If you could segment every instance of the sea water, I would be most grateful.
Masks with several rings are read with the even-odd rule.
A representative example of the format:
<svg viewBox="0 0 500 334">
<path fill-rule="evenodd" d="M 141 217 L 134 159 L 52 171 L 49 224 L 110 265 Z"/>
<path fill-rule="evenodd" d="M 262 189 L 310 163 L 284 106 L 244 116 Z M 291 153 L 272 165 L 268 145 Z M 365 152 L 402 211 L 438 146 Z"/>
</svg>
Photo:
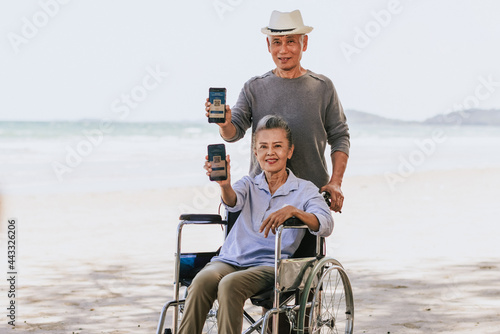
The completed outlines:
<svg viewBox="0 0 500 334">
<path fill-rule="evenodd" d="M 115 123 L 107 126 L 93 120 L 79 122 L 0 122 L 0 192 L 9 193 L 78 192 L 166 188 L 202 185 L 208 181 L 203 166 L 208 144 L 224 142 L 218 134 L 217 126 L 201 123 Z M 228 154 L 237 156 L 235 163 L 245 164 L 250 152 L 249 142 L 247 138 L 235 144 L 226 144 Z M 248 169 L 248 165 L 235 168 L 235 177 L 241 177 Z"/>
<path fill-rule="evenodd" d="M 74 122 L 0 122 L 0 193 L 88 192 L 143 189 L 160 189 L 204 185 L 209 182 L 203 166 L 208 144 L 223 143 L 216 125 L 196 122 L 144 123 L 126 123 L 102 124 L 96 121 Z M 360 175 L 402 175 L 431 170 L 447 170 L 461 168 L 474 169 L 500 166 L 500 127 L 478 126 L 435 126 L 412 123 L 398 125 L 351 124 L 351 148 L 346 177 Z M 235 143 L 226 143 L 226 149 L 232 160 L 232 179 L 237 180 L 248 172 L 250 149 L 250 136 L 248 132 L 244 139 Z"/>
</svg>

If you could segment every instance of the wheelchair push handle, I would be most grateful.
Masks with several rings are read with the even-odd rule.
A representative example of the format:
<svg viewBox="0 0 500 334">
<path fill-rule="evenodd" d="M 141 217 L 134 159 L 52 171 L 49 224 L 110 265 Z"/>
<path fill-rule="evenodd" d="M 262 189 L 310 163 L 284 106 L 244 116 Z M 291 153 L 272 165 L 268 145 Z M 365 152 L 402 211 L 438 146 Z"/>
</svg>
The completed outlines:
<svg viewBox="0 0 500 334">
<path fill-rule="evenodd" d="M 331 196 L 329 192 L 323 191 L 321 194 L 323 197 L 328 206 L 330 207 L 331 205 L 332 199 L 331 201 Z"/>
</svg>

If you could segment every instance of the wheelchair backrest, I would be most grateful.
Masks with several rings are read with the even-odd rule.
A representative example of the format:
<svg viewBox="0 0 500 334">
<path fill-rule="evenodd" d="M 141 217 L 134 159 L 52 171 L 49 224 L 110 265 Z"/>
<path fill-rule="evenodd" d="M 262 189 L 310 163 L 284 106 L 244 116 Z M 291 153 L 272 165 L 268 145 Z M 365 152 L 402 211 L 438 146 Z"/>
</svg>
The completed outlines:
<svg viewBox="0 0 500 334">
<path fill-rule="evenodd" d="M 325 256 L 324 238 L 320 238 L 321 245 L 320 250 L 321 250 L 320 254 L 316 254 L 316 249 L 317 237 L 309 232 L 307 229 L 306 232 L 298 248 L 292 257 L 295 258 L 312 257 L 316 257 L 320 258 Z M 239 216 L 241 211 L 236 212 L 227 212 L 227 222 L 226 237 Z"/>
</svg>

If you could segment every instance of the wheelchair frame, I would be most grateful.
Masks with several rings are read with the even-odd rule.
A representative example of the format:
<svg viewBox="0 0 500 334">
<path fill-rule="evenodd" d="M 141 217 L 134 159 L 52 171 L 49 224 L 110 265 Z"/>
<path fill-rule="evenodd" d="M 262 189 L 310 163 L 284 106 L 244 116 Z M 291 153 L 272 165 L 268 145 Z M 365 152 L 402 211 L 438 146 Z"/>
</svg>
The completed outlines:
<svg viewBox="0 0 500 334">
<path fill-rule="evenodd" d="M 321 237 L 317 236 L 315 257 L 281 259 L 281 236 L 285 229 L 308 229 L 305 225 L 297 219 L 293 218 L 288 220 L 276 230 L 275 247 L 275 280 L 272 293 L 273 297 L 272 306 L 260 319 L 255 320 L 244 310 L 244 317 L 250 325 L 243 333 L 250 333 L 258 330 L 263 334 L 268 333 L 269 323 L 273 317 L 271 334 L 279 334 L 279 316 L 284 313 L 288 318 L 293 329 L 299 334 L 312 333 L 338 333 L 353 334 L 354 306 L 352 291 L 348 276 L 341 264 L 335 259 L 321 256 Z M 174 334 L 178 334 L 179 314 L 186 299 L 179 299 L 180 288 L 182 284 L 180 275 L 181 271 L 181 248 L 182 230 L 185 225 L 220 225 L 225 228 L 225 237 L 228 232 L 228 222 L 222 219 L 220 215 L 212 214 L 185 214 L 180 217 L 180 222 L 177 228 L 177 247 L 175 256 L 174 287 L 174 299 L 164 305 L 160 315 L 156 334 L 167 334 L 172 333 L 171 328 L 163 329 L 167 312 L 170 307 L 174 308 L 172 325 Z M 338 305 L 330 305 L 328 297 L 340 293 Z M 207 317 L 215 317 L 217 310 L 213 308 Z M 345 315 L 345 319 L 339 319 L 338 314 L 334 314 L 342 311 Z M 335 277 L 333 287 L 330 283 L 332 273 Z M 283 299 L 283 294 L 292 292 L 293 294 Z M 294 297 L 296 302 L 292 305 L 287 305 Z M 339 325 L 342 331 L 339 332 Z M 209 330 L 208 333 L 215 333 Z"/>
</svg>

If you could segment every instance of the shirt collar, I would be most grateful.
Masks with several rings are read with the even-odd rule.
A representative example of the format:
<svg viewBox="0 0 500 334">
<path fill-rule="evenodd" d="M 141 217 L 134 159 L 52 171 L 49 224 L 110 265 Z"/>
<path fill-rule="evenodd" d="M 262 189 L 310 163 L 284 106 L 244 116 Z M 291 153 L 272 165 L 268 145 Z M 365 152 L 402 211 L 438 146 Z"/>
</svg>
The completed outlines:
<svg viewBox="0 0 500 334">
<path fill-rule="evenodd" d="M 287 168 L 288 173 L 288 177 L 285 183 L 275 192 L 273 196 L 282 196 L 287 195 L 291 192 L 298 189 L 298 179 L 291 170 Z M 260 189 L 270 193 L 268 185 L 263 171 L 261 173 L 255 176 L 253 181 L 255 185 Z"/>
</svg>

